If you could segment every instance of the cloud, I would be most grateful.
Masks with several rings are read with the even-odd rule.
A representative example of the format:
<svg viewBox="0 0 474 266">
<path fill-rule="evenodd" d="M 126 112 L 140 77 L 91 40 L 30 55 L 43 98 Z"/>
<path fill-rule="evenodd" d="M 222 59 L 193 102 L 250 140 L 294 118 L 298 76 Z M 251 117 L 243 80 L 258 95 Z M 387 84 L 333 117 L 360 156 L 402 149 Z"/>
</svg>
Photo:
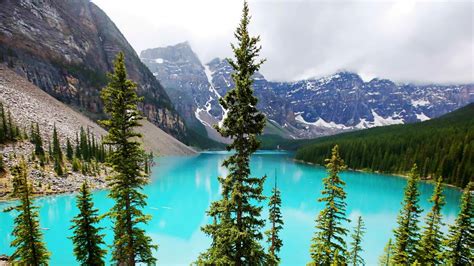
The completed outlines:
<svg viewBox="0 0 474 266">
<path fill-rule="evenodd" d="M 268 59 L 261 72 L 270 80 L 294 80 L 331 74 L 339 70 L 355 71 L 365 77 L 381 77 L 403 82 L 424 82 L 461 83 L 474 82 L 474 3 L 470 1 L 452 1 L 440 2 L 403 0 L 393 1 L 287 1 L 250 0 L 252 20 L 250 29 L 252 33 L 261 35 L 262 55 Z M 93 0 L 111 17 L 137 51 L 154 47 L 170 45 L 187 40 L 204 63 L 215 57 L 231 56 L 230 43 L 234 41 L 233 32 L 239 21 L 242 1 L 238 0 L 134 0 L 132 5 L 129 0 Z"/>
</svg>

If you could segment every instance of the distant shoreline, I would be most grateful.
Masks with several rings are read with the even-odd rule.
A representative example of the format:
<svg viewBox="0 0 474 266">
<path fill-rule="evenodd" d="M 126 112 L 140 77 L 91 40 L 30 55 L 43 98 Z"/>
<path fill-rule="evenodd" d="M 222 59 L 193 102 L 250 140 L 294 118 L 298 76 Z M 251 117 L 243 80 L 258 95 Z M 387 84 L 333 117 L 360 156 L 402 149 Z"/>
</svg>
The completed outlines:
<svg viewBox="0 0 474 266">
<path fill-rule="evenodd" d="M 405 174 L 393 173 L 388 173 L 376 171 L 373 171 L 365 169 L 361 169 L 347 168 L 347 170 L 356 172 L 367 173 L 377 174 L 381 175 L 385 175 L 403 178 L 404 179 L 408 179 L 409 176 Z M 314 166 L 325 167 L 322 165 L 302 160 L 292 159 L 297 163 L 298 163 L 310 165 Z M 431 184 L 435 185 L 435 181 L 432 179 L 426 179 L 420 178 L 419 182 L 422 182 Z M 443 183 L 443 186 L 454 188 L 462 192 L 463 188 L 450 184 L 446 183 Z"/>
</svg>

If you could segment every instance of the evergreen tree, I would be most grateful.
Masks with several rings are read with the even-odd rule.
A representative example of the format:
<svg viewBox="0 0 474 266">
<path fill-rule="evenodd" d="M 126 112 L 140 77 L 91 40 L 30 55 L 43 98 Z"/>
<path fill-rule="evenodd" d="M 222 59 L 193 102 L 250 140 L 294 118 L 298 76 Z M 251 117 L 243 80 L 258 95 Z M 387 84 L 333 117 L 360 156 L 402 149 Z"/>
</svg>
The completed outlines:
<svg viewBox="0 0 474 266">
<path fill-rule="evenodd" d="M 78 172 L 81 168 L 81 165 L 79 159 L 76 158 L 78 157 L 74 157 L 72 163 L 72 169 L 74 172 Z"/>
<path fill-rule="evenodd" d="M 418 206 L 419 196 L 419 192 L 417 186 L 419 180 L 419 176 L 416 165 L 414 165 L 410 173 L 406 188 L 405 187 L 404 199 L 402 203 L 403 206 L 397 219 L 398 228 L 394 230 L 395 238 L 393 262 L 397 264 L 402 264 L 404 265 L 413 263 L 416 258 L 416 246 L 420 237 L 418 224 L 420 215 L 423 210 Z"/>
<path fill-rule="evenodd" d="M 379 257 L 379 265 L 388 266 L 393 264 L 393 252 L 394 254 L 392 241 L 390 238 L 389 240 L 386 246 L 385 246 L 383 255 Z"/>
<path fill-rule="evenodd" d="M 82 157 L 83 160 L 88 161 L 89 161 L 88 143 L 87 134 L 83 127 L 81 127 L 80 134 L 80 144 L 79 142 L 80 153 Z"/>
<path fill-rule="evenodd" d="M 52 155 L 54 159 L 58 161 L 59 165 L 63 163 L 63 156 L 62 151 L 60 146 L 60 142 L 57 131 L 56 127 L 54 124 L 53 133 L 53 146 Z"/>
<path fill-rule="evenodd" d="M 73 160 L 74 154 L 73 148 L 69 139 L 70 138 L 67 138 L 66 145 L 66 155 L 67 159 L 71 162 Z"/>
<path fill-rule="evenodd" d="M 34 133 L 32 133 L 32 137 L 33 143 L 35 146 L 35 154 L 39 156 L 43 156 L 45 155 L 43 147 L 43 143 L 42 138 L 40 132 L 38 123 L 36 123 L 36 126 L 34 130 Z"/>
<path fill-rule="evenodd" d="M 51 144 L 49 148 L 50 156 L 53 160 L 54 165 L 54 169 L 58 176 L 62 176 L 63 174 L 63 169 L 62 165 L 63 161 L 63 157 L 61 149 L 58 135 L 57 130 L 55 125 L 54 124 L 53 133 L 53 145 L 51 150 Z"/>
<path fill-rule="evenodd" d="M 3 155 L 4 154 L 0 153 L 0 178 L 1 176 L 5 171 L 5 167 L 3 159 Z"/>
<path fill-rule="evenodd" d="M 48 142 L 48 157 L 49 161 L 52 160 L 54 160 L 53 153 L 51 145 L 51 141 L 49 139 Z"/>
<path fill-rule="evenodd" d="M 89 165 L 87 162 L 83 161 L 81 165 L 81 173 L 84 175 L 88 175 L 89 173 L 89 169 L 88 165 Z"/>
<path fill-rule="evenodd" d="M 91 133 L 89 128 L 87 128 L 86 138 L 87 140 L 86 144 L 88 157 L 89 161 L 93 156 L 94 154 L 93 151 L 93 143 Z"/>
<path fill-rule="evenodd" d="M 419 243 L 417 260 L 422 264 L 437 265 L 441 263 L 441 255 L 443 243 L 443 235 L 441 231 L 441 227 L 443 226 L 441 210 L 445 202 L 444 197 L 442 193 L 442 179 L 441 176 L 438 180 L 432 196 L 430 200 L 433 204 L 431 210 L 428 214 L 426 218 L 426 224 Z"/>
<path fill-rule="evenodd" d="M 284 223 L 282 217 L 280 207 L 281 209 L 281 202 L 280 191 L 277 186 L 277 177 L 275 172 L 275 183 L 269 203 L 269 220 L 271 227 L 266 233 L 267 237 L 267 242 L 270 244 L 268 252 L 270 256 L 269 264 L 276 265 L 280 262 L 280 258 L 278 257 L 278 253 L 283 245 L 282 241 L 279 237 L 279 233 L 283 228 Z"/>
<path fill-rule="evenodd" d="M 25 161 L 21 160 L 20 164 L 12 168 L 13 184 L 13 192 L 14 196 L 19 198 L 19 205 L 10 208 L 7 210 L 14 210 L 18 212 L 18 216 L 14 219 L 15 227 L 12 234 L 15 238 L 10 245 L 15 248 L 16 249 L 9 259 L 15 264 L 26 265 L 48 265 L 49 254 L 42 240 L 42 234 L 40 230 L 39 219 L 37 208 L 33 204 L 31 197 L 32 189 L 28 181 Z"/>
<path fill-rule="evenodd" d="M 245 0 L 240 24 L 234 34 L 237 39 L 237 45 L 231 45 L 236 60 L 227 59 L 234 71 L 232 75 L 235 87 L 229 90 L 225 96 L 220 99 L 220 103 L 227 111 L 227 115 L 222 124 L 215 129 L 224 137 L 234 140 L 226 149 L 236 151 L 221 164 L 230 170 L 228 176 L 219 178 L 222 188 L 222 199 L 212 203 L 208 214 L 215 219 L 215 223 L 203 227 L 203 231 L 212 238 L 212 245 L 205 253 L 201 254 L 198 260 L 198 264 L 233 264 L 237 265 L 248 264 L 265 264 L 268 257 L 260 243 L 263 236 L 260 230 L 264 225 L 265 221 L 260 218 L 262 207 L 256 204 L 266 198 L 262 194 L 265 177 L 250 177 L 250 170 L 249 163 L 251 154 L 257 150 L 260 144 L 256 136 L 261 134 L 265 125 L 265 116 L 256 108 L 258 99 L 254 96 L 252 86 L 254 73 L 259 69 L 264 60 L 255 62 L 261 49 L 258 45 L 259 37 L 253 37 L 248 34 L 248 27 L 250 20 L 248 4 Z"/>
<path fill-rule="evenodd" d="M 151 153 L 145 155 L 145 173 L 149 175 L 151 172 L 151 168 L 153 165 L 153 159 L 154 157 L 152 152 L 149 152 Z"/>
<path fill-rule="evenodd" d="M 8 127 L 7 135 L 8 133 L 8 139 L 10 140 L 14 140 L 16 136 L 14 127 L 13 120 L 10 110 L 8 110 L 7 117 L 8 121 L 7 119 L 8 124 L 7 129 Z"/>
<path fill-rule="evenodd" d="M 80 144 L 79 138 L 77 132 L 76 133 L 76 141 L 75 154 L 76 158 L 80 159 L 82 157 L 81 153 Z"/>
<path fill-rule="evenodd" d="M 137 96 L 136 89 L 136 84 L 127 78 L 124 54 L 120 51 L 114 63 L 114 72 L 109 75 L 110 83 L 102 90 L 101 95 L 105 109 L 110 118 L 101 122 L 109 130 L 105 140 L 106 144 L 113 146 L 108 162 L 116 173 L 110 177 L 110 197 L 115 200 L 115 205 L 110 211 L 110 216 L 114 222 L 114 241 L 112 255 L 113 261 L 119 264 L 133 265 L 139 263 L 153 264 L 157 261 L 152 255 L 152 250 L 157 248 L 150 237 L 146 236 L 142 225 L 152 218 L 144 214 L 141 209 L 146 206 L 146 196 L 141 192 L 142 188 L 148 181 L 148 177 L 144 173 L 142 162 L 144 152 L 140 144 L 137 140 L 141 135 L 133 130 L 140 125 L 138 121 L 142 118 L 136 106 L 142 99 Z"/>
<path fill-rule="evenodd" d="M 473 225 L 474 213 L 472 189 L 474 189 L 474 183 L 470 182 L 465 188 L 462 196 L 460 212 L 453 225 L 449 229 L 449 233 L 445 243 L 446 250 L 443 257 L 445 261 L 443 261 L 449 265 L 470 265 L 474 260 L 474 229 Z"/>
<path fill-rule="evenodd" d="M 29 141 L 33 144 L 36 142 L 34 142 L 35 138 L 35 125 L 32 121 L 30 124 L 30 137 Z"/>
<path fill-rule="evenodd" d="M 64 173 L 63 168 L 62 166 L 57 158 L 58 157 L 54 157 L 54 170 L 58 176 L 62 176 Z"/>
<path fill-rule="evenodd" d="M 25 127 L 22 131 L 21 129 L 17 127 L 19 129 L 17 129 L 19 134 L 20 140 L 28 140 L 29 138 L 29 136 L 26 128 Z"/>
<path fill-rule="evenodd" d="M 3 105 L 0 101 L 0 104 L 0 139 L 0 143 L 4 143 L 6 141 L 7 137 L 6 119 Z"/>
<path fill-rule="evenodd" d="M 364 260 L 361 256 L 361 253 L 363 250 L 361 245 L 363 236 L 365 233 L 365 226 L 361 216 L 359 216 L 357 221 L 357 225 L 354 229 L 354 233 L 351 236 L 353 241 L 351 243 L 351 249 L 349 253 L 349 259 L 352 265 L 363 265 L 365 264 Z"/>
<path fill-rule="evenodd" d="M 103 228 L 97 226 L 100 220 L 98 214 L 98 210 L 94 208 L 91 194 L 88 187 L 87 182 L 84 182 L 78 195 L 77 196 L 77 207 L 80 211 L 79 214 L 72 219 L 73 224 L 71 228 L 74 234 L 71 238 L 74 245 L 74 253 L 78 261 L 83 265 L 104 265 L 104 257 L 107 251 L 100 247 L 106 243 L 103 240 L 104 235 L 99 233 Z"/>
<path fill-rule="evenodd" d="M 345 210 L 346 212 L 346 194 L 343 188 L 345 182 L 341 180 L 338 174 L 346 168 L 344 162 L 340 157 L 337 144 L 332 150 L 332 154 L 331 158 L 326 160 L 326 167 L 330 175 L 323 179 L 323 186 L 322 197 L 317 201 L 325 203 L 324 209 L 320 213 L 316 221 L 316 227 L 317 231 L 312 240 L 312 244 L 310 250 L 311 256 L 315 264 L 320 264 L 328 265 L 335 260 L 345 264 L 345 258 L 343 257 L 346 252 L 346 244 L 344 238 L 347 234 L 347 230 L 341 223 L 350 221 L 346 217 Z M 341 252 L 337 254 L 341 258 L 333 258 L 336 251 Z"/>
<path fill-rule="evenodd" d="M 263 237 L 259 230 L 264 224 L 264 220 L 260 219 L 261 208 L 253 204 L 265 199 L 262 195 L 262 186 L 265 178 L 250 177 L 249 162 L 250 155 L 260 146 L 255 136 L 261 134 L 265 121 L 264 116 L 255 107 L 258 99 L 253 95 L 252 84 L 252 76 L 258 69 L 262 62 L 257 63 L 253 62 L 261 49 L 257 45 L 259 38 L 249 36 L 247 29 L 249 22 L 248 7 L 247 2 L 244 2 L 243 16 L 239 27 L 236 31 L 235 35 L 238 40 L 238 46 L 232 46 L 237 61 L 227 59 L 235 71 L 232 75 L 235 85 L 220 102 L 229 113 L 222 125 L 216 127 L 222 136 L 233 138 L 233 143 L 226 148 L 237 152 L 224 161 L 223 166 L 230 170 L 230 174 L 226 177 L 218 177 L 223 188 L 221 200 L 212 203 L 209 213 L 214 219 L 214 224 L 203 227 L 203 231 L 214 239 L 212 245 L 199 259 L 200 263 L 231 263 L 239 265 L 243 263 L 261 263 L 267 258 L 258 241 Z"/>
<path fill-rule="evenodd" d="M 10 110 L 6 111 L 5 110 L 2 103 L 0 103 L 0 117 L 1 121 L 0 126 L 0 144 L 4 143 L 9 141 L 14 142 L 21 139 L 22 137 L 21 132 L 17 125 L 13 122 L 13 118 L 11 112 L 9 111 Z"/>
</svg>

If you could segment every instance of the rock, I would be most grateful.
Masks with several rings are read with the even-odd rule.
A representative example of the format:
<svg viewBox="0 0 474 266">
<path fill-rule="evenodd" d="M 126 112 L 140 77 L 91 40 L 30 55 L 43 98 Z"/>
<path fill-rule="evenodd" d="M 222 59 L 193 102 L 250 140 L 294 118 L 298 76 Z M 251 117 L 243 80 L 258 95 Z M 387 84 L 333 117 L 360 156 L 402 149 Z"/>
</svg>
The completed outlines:
<svg viewBox="0 0 474 266">
<path fill-rule="evenodd" d="M 0 265 L 10 265 L 8 264 L 9 258 L 7 255 L 3 254 L 1 254 L 0 257 Z"/>
</svg>

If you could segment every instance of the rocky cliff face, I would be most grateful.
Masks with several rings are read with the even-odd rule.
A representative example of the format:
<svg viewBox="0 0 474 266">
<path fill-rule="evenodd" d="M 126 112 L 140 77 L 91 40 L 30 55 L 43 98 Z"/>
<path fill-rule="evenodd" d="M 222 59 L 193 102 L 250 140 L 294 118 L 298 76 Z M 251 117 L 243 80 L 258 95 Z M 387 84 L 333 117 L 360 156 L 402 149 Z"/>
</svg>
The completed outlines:
<svg viewBox="0 0 474 266">
<path fill-rule="evenodd" d="M 190 122 L 196 120 L 196 112 L 198 109 L 206 106 L 210 108 L 209 112 L 216 116 L 222 115 L 223 111 L 218 102 L 219 94 L 211 87 L 209 77 L 205 74 L 208 70 L 200 61 L 187 42 L 171 46 L 145 50 L 140 53 L 140 57 L 145 64 L 149 67 L 153 74 L 163 85 L 173 102 L 177 103 L 177 109 L 184 118 Z"/>
<path fill-rule="evenodd" d="M 213 139 L 221 141 L 226 141 L 218 136 L 220 135 L 212 128 L 212 125 L 218 123 L 222 118 L 224 112 L 218 101 L 220 97 L 219 93 L 213 88 L 209 67 L 203 65 L 191 48 L 188 42 L 184 42 L 176 45 L 145 50 L 140 53 L 140 58 L 148 67 L 152 72 L 154 76 L 162 83 L 166 91 L 175 105 L 179 113 L 185 120 L 188 125 L 198 132 L 204 126 L 206 134 Z"/>
<path fill-rule="evenodd" d="M 421 121 L 442 115 L 474 101 L 474 84 L 456 85 L 435 85 L 398 84 L 386 79 L 374 79 L 365 83 L 356 73 L 341 72 L 330 76 L 293 82 L 271 82 L 258 73 L 254 76 L 254 89 L 259 101 L 258 106 L 275 125 L 279 125 L 287 137 L 308 138 L 348 131 L 386 125 Z M 186 107 L 193 110 L 196 117 L 202 121 L 220 121 L 224 113 L 218 104 L 216 97 L 223 95 L 234 86 L 231 77 L 232 69 L 226 61 L 217 58 L 202 66 L 188 44 L 187 53 L 180 53 L 179 60 L 175 57 L 165 57 L 164 53 L 142 55 L 142 59 L 159 80 L 167 80 L 171 82 L 164 82 L 164 86 L 177 87 L 181 89 L 180 95 L 185 95 L 193 100 L 193 104 Z M 167 54 L 177 54 L 178 47 L 171 46 L 166 48 Z M 192 62 L 193 71 L 186 65 L 178 62 Z M 174 103 L 178 106 L 185 103 L 173 98 Z M 153 51 L 163 51 L 163 48 L 158 48 Z M 161 69 L 171 69 L 165 72 Z"/>
<path fill-rule="evenodd" d="M 114 24 L 102 10 L 88 0 L 1 0 L 0 19 L 0 62 L 6 62 L 8 66 L 45 91 L 62 101 L 79 109 L 94 119 L 99 118 L 103 115 L 101 102 L 99 96 L 100 90 L 106 83 L 106 72 L 112 71 L 112 62 L 119 50 L 125 53 L 127 70 L 131 79 L 138 83 L 138 93 L 146 98 L 140 107 L 149 120 L 167 132 L 181 139 L 186 138 L 186 131 L 184 122 L 176 112 L 168 96 L 161 85 L 149 70 L 140 60 L 130 45 Z"/>
</svg>

